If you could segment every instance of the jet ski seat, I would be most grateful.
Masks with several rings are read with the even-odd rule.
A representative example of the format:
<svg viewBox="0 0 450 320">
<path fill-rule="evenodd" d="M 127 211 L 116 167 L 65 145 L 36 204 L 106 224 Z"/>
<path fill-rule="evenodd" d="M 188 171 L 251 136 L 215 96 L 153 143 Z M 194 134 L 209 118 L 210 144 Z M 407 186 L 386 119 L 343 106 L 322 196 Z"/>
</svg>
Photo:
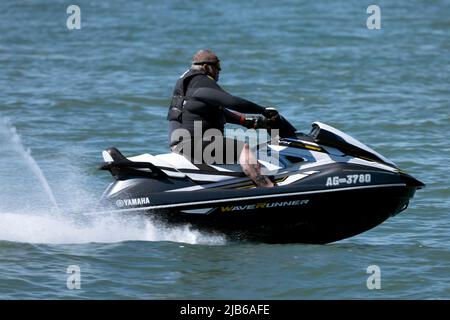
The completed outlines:
<svg viewBox="0 0 450 320">
<path fill-rule="evenodd" d="M 182 155 L 171 152 L 173 153 L 160 154 L 155 156 L 148 154 L 144 154 L 137 156 L 128 158 L 128 160 L 138 162 L 149 162 L 161 169 L 167 176 L 182 178 L 187 177 L 196 182 L 216 182 L 239 177 L 247 177 L 239 164 L 215 164 L 211 165 L 203 164 L 194 164 Z M 279 169 L 280 167 L 261 160 L 258 160 L 263 167 L 269 170 Z"/>
<path fill-rule="evenodd" d="M 192 180 L 198 182 L 213 182 L 220 181 L 237 177 L 245 177 L 245 174 L 239 164 L 215 165 L 199 164 L 195 164 L 191 162 L 182 155 L 175 153 L 168 153 L 164 154 L 161 154 L 154 156 L 150 154 L 144 154 L 128 158 L 128 160 L 136 162 L 149 162 L 161 169 L 166 174 L 169 176 L 182 178 L 186 176 Z"/>
<path fill-rule="evenodd" d="M 175 178 L 188 178 L 198 183 L 217 182 L 229 179 L 241 177 L 247 177 L 239 164 L 214 164 L 210 165 L 204 164 L 194 164 L 183 156 L 177 153 L 171 153 L 161 154 L 154 156 L 148 153 L 126 158 L 117 148 L 111 148 L 103 152 L 104 159 L 107 163 L 124 162 L 126 167 L 126 161 L 137 162 L 135 170 L 152 171 Z M 281 167 L 262 160 L 258 160 L 263 167 L 268 170 L 277 170 L 283 167 L 283 164 Z M 144 163 L 149 163 L 153 166 L 146 167 Z"/>
</svg>

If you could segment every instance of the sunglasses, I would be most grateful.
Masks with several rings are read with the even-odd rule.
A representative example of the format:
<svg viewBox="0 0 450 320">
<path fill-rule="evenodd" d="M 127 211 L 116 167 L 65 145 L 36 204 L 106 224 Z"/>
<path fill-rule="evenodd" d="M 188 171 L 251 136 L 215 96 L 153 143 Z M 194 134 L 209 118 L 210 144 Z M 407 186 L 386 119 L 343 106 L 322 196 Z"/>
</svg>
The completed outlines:
<svg viewBox="0 0 450 320">
<path fill-rule="evenodd" d="M 197 62 L 193 64 L 196 65 L 201 65 L 205 64 L 210 65 L 214 67 L 219 71 L 221 71 L 220 61 L 216 61 L 218 62 Z"/>
</svg>

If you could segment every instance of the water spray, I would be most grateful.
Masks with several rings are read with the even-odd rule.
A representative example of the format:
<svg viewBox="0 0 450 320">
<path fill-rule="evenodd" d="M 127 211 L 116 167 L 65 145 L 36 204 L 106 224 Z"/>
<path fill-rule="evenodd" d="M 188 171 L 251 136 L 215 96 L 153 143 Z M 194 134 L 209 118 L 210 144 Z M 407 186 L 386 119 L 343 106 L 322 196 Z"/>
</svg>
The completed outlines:
<svg viewBox="0 0 450 320">
<path fill-rule="evenodd" d="M 38 179 L 40 183 L 48 197 L 53 207 L 59 212 L 59 208 L 53 193 L 49 185 L 45 176 L 37 163 L 31 155 L 31 151 L 29 148 L 25 148 L 22 142 L 20 137 L 17 132 L 16 128 L 11 125 L 9 119 L 2 119 L 0 128 L 10 139 L 12 143 L 14 148 L 22 157 L 25 161 L 28 166 Z"/>
</svg>

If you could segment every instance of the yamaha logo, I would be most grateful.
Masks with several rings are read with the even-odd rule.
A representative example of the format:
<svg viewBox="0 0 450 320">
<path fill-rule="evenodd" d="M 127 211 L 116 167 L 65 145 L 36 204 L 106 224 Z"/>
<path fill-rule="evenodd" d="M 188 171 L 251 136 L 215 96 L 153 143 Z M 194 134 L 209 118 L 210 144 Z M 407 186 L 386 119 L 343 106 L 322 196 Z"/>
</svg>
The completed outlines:
<svg viewBox="0 0 450 320">
<path fill-rule="evenodd" d="M 120 199 L 116 200 L 116 206 L 120 208 L 124 207 L 124 206 L 128 207 L 129 206 L 135 206 L 147 204 L 150 204 L 150 201 L 148 197 L 143 197 L 141 198 L 124 199 Z"/>
<path fill-rule="evenodd" d="M 119 200 L 116 201 L 116 206 L 119 207 L 119 208 L 124 206 L 124 201 L 119 199 Z"/>
</svg>

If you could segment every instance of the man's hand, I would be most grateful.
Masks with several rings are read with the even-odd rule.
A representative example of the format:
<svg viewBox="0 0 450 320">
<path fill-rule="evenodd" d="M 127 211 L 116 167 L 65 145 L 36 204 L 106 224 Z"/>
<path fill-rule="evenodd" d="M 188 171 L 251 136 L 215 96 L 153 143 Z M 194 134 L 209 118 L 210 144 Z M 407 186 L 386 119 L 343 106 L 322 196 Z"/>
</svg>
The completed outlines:
<svg viewBox="0 0 450 320">
<path fill-rule="evenodd" d="M 263 118 L 265 117 L 258 116 L 256 117 L 245 117 L 243 121 L 242 120 L 242 125 L 247 128 L 250 129 L 267 128 L 267 119 Z"/>
<path fill-rule="evenodd" d="M 266 107 L 263 112 L 263 116 L 267 118 L 268 120 L 272 121 L 276 120 L 279 116 L 279 114 L 276 108 L 272 107 Z"/>
<path fill-rule="evenodd" d="M 240 122 L 242 123 L 242 125 L 248 129 L 256 129 L 257 119 L 253 117 L 246 117 L 242 119 L 244 120 Z"/>
</svg>

